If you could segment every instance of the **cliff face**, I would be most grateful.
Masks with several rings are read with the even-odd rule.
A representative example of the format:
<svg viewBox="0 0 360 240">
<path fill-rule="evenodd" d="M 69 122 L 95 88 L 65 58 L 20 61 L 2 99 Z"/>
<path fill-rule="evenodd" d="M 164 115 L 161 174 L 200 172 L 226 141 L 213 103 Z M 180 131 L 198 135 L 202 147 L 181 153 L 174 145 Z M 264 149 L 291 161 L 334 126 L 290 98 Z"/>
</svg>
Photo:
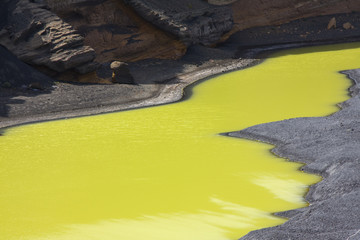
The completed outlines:
<svg viewBox="0 0 360 240">
<path fill-rule="evenodd" d="M 84 0 L 70 1 L 46 0 L 49 7 L 63 19 L 74 27 L 84 38 L 85 44 L 90 46 L 95 49 L 97 55 L 96 60 L 101 63 L 114 60 L 129 61 L 133 61 L 150 58 L 171 59 L 176 59 L 184 55 L 187 47 L 173 36 L 157 28 L 137 15 L 132 8 L 126 5 L 121 0 Z"/>
<path fill-rule="evenodd" d="M 95 61 L 105 66 L 112 61 L 117 60 L 129 62 L 152 58 L 165 59 L 177 59 L 185 54 L 188 45 L 195 43 L 211 44 L 217 41 L 225 31 L 230 30 L 232 25 L 231 9 L 227 7 L 214 7 L 201 0 L 172 1 L 133 1 L 111 0 L 43 0 L 46 5 L 63 20 L 71 25 L 84 39 L 84 44 L 92 47 L 96 53 Z M 70 73 L 59 78 L 68 80 L 76 78 L 81 81 L 87 81 L 91 78 L 98 82 L 102 80 L 95 74 L 80 77 Z M 152 19 L 146 19 L 148 15 Z"/>
<path fill-rule="evenodd" d="M 80 68 L 89 68 L 95 56 L 95 52 L 91 47 L 84 45 L 84 40 L 82 36 L 78 34 L 74 28 L 60 19 L 57 15 L 46 9 L 45 6 L 25 0 L 18 0 L 16 1 L 6 1 L 6 21 L 0 32 L 0 44 L 4 46 L 8 49 L 20 59 L 27 63 L 37 66 L 44 66 L 57 72 L 62 72 L 69 69 Z"/>
<path fill-rule="evenodd" d="M 43 67 L 60 73 L 70 70 L 82 74 L 95 71 L 99 66 L 115 60 L 126 61 L 135 61 L 152 58 L 169 59 L 177 59 L 184 55 L 188 46 L 194 44 L 210 45 L 215 43 L 225 34 L 225 38 L 237 31 L 253 27 L 279 24 L 306 17 L 356 11 L 360 11 L 360 5 L 357 0 L 284 0 L 272 1 L 250 0 L 107 0 L 2 0 L 0 4 L 0 45 L 4 46 L 20 59 L 31 65 Z M 95 82 L 100 82 L 95 75 L 88 75 L 86 81 L 93 77 Z M 71 73 L 73 79 L 78 77 Z"/>
<path fill-rule="evenodd" d="M 185 0 L 181 1 L 171 0 L 162 1 L 158 0 L 37 0 L 46 2 L 50 9 L 75 28 L 84 38 L 84 43 L 96 50 L 96 61 L 105 62 L 114 60 L 129 61 L 135 61 L 149 58 L 176 59 L 182 56 L 186 51 L 186 45 L 199 43 L 207 45 L 217 42 L 224 33 L 228 36 L 237 31 L 253 27 L 280 24 L 306 17 L 360 11 L 360 5 L 357 0 L 286 0 L 272 1 L 250 0 Z"/>
<path fill-rule="evenodd" d="M 188 45 L 200 43 L 206 45 L 216 43 L 223 34 L 231 29 L 233 20 L 231 10 L 229 7 L 214 7 L 201 0 L 181 0 L 183 1 L 173 0 L 162 1 L 154 0 L 125 0 L 125 2 L 132 6 L 141 16 L 161 29 L 162 29 L 173 34 Z"/>
<path fill-rule="evenodd" d="M 360 5 L 358 0 L 280 0 L 274 1 L 252 0 L 239 0 L 234 3 L 231 6 L 234 18 L 234 27 L 232 32 L 252 27 L 261 26 L 281 24 L 297 19 L 315 16 L 335 14 L 338 13 L 349 13 L 355 11 L 360 11 Z"/>
</svg>

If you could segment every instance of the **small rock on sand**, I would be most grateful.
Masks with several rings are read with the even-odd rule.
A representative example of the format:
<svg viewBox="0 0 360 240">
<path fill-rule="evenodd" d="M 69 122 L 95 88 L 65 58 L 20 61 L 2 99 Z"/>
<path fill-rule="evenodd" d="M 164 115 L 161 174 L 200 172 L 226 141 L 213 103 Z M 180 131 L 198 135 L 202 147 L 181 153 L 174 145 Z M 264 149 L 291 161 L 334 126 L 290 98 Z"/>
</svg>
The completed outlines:
<svg viewBox="0 0 360 240">
<path fill-rule="evenodd" d="M 350 29 L 354 29 L 354 26 L 349 22 L 347 22 L 343 24 L 343 28 L 347 30 Z"/>
<path fill-rule="evenodd" d="M 335 30 L 336 26 L 336 18 L 334 17 L 332 18 L 331 19 L 328 24 L 327 29 L 329 29 L 334 28 Z"/>
<path fill-rule="evenodd" d="M 127 63 L 118 61 L 113 61 L 110 66 L 110 67 L 113 72 L 112 77 L 112 82 L 116 83 L 120 83 L 133 84 L 134 82 L 134 80 L 129 70 L 128 65 Z"/>
</svg>

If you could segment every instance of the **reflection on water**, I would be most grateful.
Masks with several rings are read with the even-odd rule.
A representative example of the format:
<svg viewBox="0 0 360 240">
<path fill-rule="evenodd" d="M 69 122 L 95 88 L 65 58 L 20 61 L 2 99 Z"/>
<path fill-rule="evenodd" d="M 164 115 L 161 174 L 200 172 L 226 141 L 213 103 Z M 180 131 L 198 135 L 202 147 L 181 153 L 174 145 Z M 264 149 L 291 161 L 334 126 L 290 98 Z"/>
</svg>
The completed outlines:
<svg viewBox="0 0 360 240">
<path fill-rule="evenodd" d="M 194 87 L 192 99 L 175 104 L 110 114 L 30 125 L 8 129 L 0 141 L 1 154 L 0 159 L 0 238 L 10 240 L 120 240 L 144 239 L 157 240 L 167 239 L 208 240 L 237 239 L 251 230 L 279 224 L 286 220 L 271 216 L 272 212 L 307 206 L 302 197 L 308 185 L 318 181 L 318 177 L 297 171 L 300 165 L 276 158 L 269 153 L 271 146 L 256 142 L 219 136 L 218 133 L 242 129 L 256 124 L 296 117 L 327 115 L 337 110 L 334 104 L 346 100 L 350 81 L 336 71 L 355 68 L 360 65 L 360 44 L 316 48 L 316 52 L 308 49 L 294 50 L 276 54 L 272 58 L 253 68 L 227 74 L 204 82 Z"/>
</svg>

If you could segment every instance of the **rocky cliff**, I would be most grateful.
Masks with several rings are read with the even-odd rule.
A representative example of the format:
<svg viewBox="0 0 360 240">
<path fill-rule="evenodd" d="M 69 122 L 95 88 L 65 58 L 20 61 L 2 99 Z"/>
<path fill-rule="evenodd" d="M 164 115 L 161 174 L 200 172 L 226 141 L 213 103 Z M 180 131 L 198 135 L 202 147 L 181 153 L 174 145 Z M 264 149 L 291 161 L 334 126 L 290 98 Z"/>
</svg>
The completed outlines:
<svg viewBox="0 0 360 240">
<path fill-rule="evenodd" d="M 284 23 L 293 20 L 313 16 L 360 11 L 360 5 L 357 0 L 285 0 L 273 1 L 251 0 L 135 0 L 2 0 L 0 4 L 0 45 L 4 46 L 20 59 L 29 64 L 38 67 L 48 74 L 67 72 L 64 74 L 55 76 L 59 79 L 74 80 L 85 79 L 85 81 L 102 82 L 101 78 L 96 74 L 82 75 L 89 72 L 93 72 L 100 66 L 108 66 L 111 61 L 117 60 L 130 62 L 153 58 L 164 59 L 178 59 L 184 55 L 189 45 L 196 44 L 211 45 L 219 41 L 219 38 L 225 34 L 224 39 L 237 31 L 259 26 L 265 26 Z M 303 29 L 312 22 L 304 23 Z M 327 30 L 325 24 L 322 28 Z"/>
<path fill-rule="evenodd" d="M 234 28 L 232 32 L 258 26 L 275 25 L 289 22 L 293 20 L 315 16 L 335 14 L 338 13 L 348 13 L 356 11 L 360 11 L 360 5 L 358 0 L 280 0 L 274 1 L 252 0 L 238 0 L 231 5 L 234 18 Z"/>
<path fill-rule="evenodd" d="M 91 47 L 84 45 L 82 36 L 78 34 L 72 26 L 66 23 L 55 14 L 48 10 L 45 5 L 31 2 L 27 0 L 16 0 L 3 2 L 6 6 L 6 21 L 4 21 L 0 34 L 0 44 L 4 46 L 19 58 L 30 65 L 39 66 L 44 66 L 57 72 L 61 72 L 74 68 L 91 70 L 92 61 L 95 57 L 95 52 Z"/>
<path fill-rule="evenodd" d="M 96 50 L 96 61 L 102 63 L 114 60 L 129 61 L 135 61 L 149 58 L 168 59 L 176 59 L 184 55 L 187 47 L 173 36 L 157 28 L 137 15 L 130 6 L 128 6 L 119 0 L 69 1 L 58 4 L 62 1 L 46 0 L 50 8 L 59 16 L 74 27 L 84 38 L 85 44 L 90 46 Z"/>
<path fill-rule="evenodd" d="M 217 42 L 222 35 L 230 30 L 233 24 L 231 9 L 228 7 L 214 7 L 201 0 L 184 0 L 180 1 L 172 0 L 165 1 L 151 0 L 125 0 L 125 2 L 132 6 L 141 16 L 163 30 L 172 33 L 188 45 L 200 43 L 202 44 L 209 45 Z"/>
</svg>

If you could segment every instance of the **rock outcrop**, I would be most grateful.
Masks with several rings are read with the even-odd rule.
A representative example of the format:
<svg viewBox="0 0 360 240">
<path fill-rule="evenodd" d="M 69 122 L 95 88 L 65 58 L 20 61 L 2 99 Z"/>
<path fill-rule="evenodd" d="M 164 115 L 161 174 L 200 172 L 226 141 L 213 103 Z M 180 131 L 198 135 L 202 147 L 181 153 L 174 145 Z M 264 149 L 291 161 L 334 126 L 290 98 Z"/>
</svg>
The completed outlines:
<svg viewBox="0 0 360 240">
<path fill-rule="evenodd" d="M 223 34 L 231 29 L 233 24 L 231 9 L 226 6 L 213 6 L 201 0 L 181 0 L 183 1 L 173 0 L 162 1 L 154 0 L 125 0 L 126 3 L 130 5 L 144 18 L 154 24 L 158 27 L 176 36 L 188 45 L 200 43 L 206 45 L 210 45 L 217 42 Z"/>
<path fill-rule="evenodd" d="M 112 75 L 112 82 L 116 83 L 120 83 L 133 84 L 134 82 L 134 80 L 131 74 L 127 63 L 116 61 L 115 61 L 111 63 L 110 67 L 113 72 Z"/>
<path fill-rule="evenodd" d="M 343 13 L 348 13 L 358 11 L 360 11 L 360 5 L 358 0 L 300 0 L 302 1 L 294 0 L 280 0 L 274 1 L 252 0 L 239 0 L 231 5 L 233 11 L 234 21 L 234 28 L 232 32 L 245 29 L 252 27 L 274 25 L 285 23 L 298 19 L 316 16 Z"/>
<path fill-rule="evenodd" d="M 218 42 L 219 38 L 227 33 L 223 40 L 235 32 L 253 27 L 279 24 L 306 17 L 355 11 L 360 11 L 358 0 L 304 0 L 300 1 L 292 0 L 267 1 L 255 0 L 185 0 L 181 1 L 173 0 L 1 0 L 0 5 L 0 45 L 4 46 L 20 59 L 29 64 L 35 66 L 47 73 L 56 74 L 57 79 L 64 80 L 86 81 L 99 82 L 105 80 L 93 73 L 100 63 L 104 66 L 109 66 L 112 61 L 132 62 L 147 59 L 179 59 L 184 55 L 189 45 L 196 44 L 211 45 Z M 359 26 L 352 22 L 347 23 L 339 21 L 337 31 L 344 30 L 344 34 Z M 306 31 L 304 35 L 305 41 L 308 34 Z"/>
<path fill-rule="evenodd" d="M 136 14 L 130 6 L 126 5 L 120 0 L 91 0 L 86 1 L 82 0 L 72 1 L 45 0 L 49 7 L 53 11 L 64 20 L 73 26 L 84 38 L 85 44 L 91 46 L 96 52 L 96 61 L 101 63 L 108 62 L 115 60 L 130 62 L 151 58 L 164 59 L 177 59 L 184 55 L 187 47 L 173 36 L 159 29 Z"/>
<path fill-rule="evenodd" d="M 73 27 L 62 20 L 55 14 L 48 10 L 45 5 L 32 2 L 28 0 L 21 0 L 11 1 L 7 0 L 5 3 L 7 8 L 6 17 L 6 22 L 0 32 L 0 44 L 4 46 L 21 60 L 31 65 L 38 66 L 43 66 L 57 72 L 61 72 L 90 64 L 93 68 L 88 68 L 87 71 L 92 71 L 95 66 L 92 62 L 95 57 L 95 52 L 90 46 L 85 46 L 83 37 L 77 33 Z"/>
</svg>

